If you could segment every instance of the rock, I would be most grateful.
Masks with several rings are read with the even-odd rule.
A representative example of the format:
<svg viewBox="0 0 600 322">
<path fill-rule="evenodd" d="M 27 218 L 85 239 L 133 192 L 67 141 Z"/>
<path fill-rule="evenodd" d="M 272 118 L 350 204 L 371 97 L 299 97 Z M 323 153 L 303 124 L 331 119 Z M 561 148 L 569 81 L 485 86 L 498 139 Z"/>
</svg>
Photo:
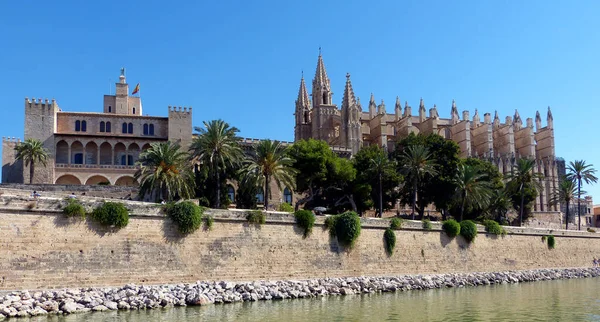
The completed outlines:
<svg viewBox="0 0 600 322">
<path fill-rule="evenodd" d="M 62 305 L 61 310 L 66 313 L 69 314 L 74 313 L 79 307 L 79 305 L 73 301 L 69 301 L 71 302 L 66 302 Z"/>
<path fill-rule="evenodd" d="M 118 308 L 118 304 L 116 302 L 110 301 L 105 301 L 104 304 L 108 309 L 113 310 L 117 310 Z"/>
<path fill-rule="evenodd" d="M 92 311 L 105 311 L 109 309 L 106 306 L 102 305 L 97 305 L 92 308 Z"/>
</svg>

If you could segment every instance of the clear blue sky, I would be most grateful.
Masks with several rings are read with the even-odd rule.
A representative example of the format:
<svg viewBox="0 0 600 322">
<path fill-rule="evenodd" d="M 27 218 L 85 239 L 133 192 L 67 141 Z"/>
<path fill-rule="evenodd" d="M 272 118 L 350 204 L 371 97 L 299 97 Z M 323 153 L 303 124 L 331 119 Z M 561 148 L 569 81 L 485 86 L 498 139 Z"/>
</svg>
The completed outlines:
<svg viewBox="0 0 600 322">
<path fill-rule="evenodd" d="M 536 109 L 542 112 L 544 123 L 547 106 L 552 106 L 558 155 L 568 160 L 585 159 L 600 169 L 600 151 L 594 147 L 600 120 L 599 98 L 600 54 L 600 1 L 587 1 L 238 1 L 0 1 L 0 93 L 4 115 L 0 120 L 1 136 L 23 137 L 23 97 L 56 98 L 62 109 L 69 111 L 102 111 L 102 96 L 117 79 L 120 67 L 126 67 L 129 84 L 140 83 L 145 114 L 166 115 L 168 105 L 193 106 L 195 126 L 206 120 L 222 118 L 241 129 L 241 136 L 293 140 L 293 111 L 302 69 L 310 82 L 314 74 L 319 46 L 323 47 L 323 56 L 333 87 L 335 104 L 341 102 L 346 72 L 350 72 L 356 94 L 366 103 L 372 91 L 378 101 L 384 98 L 390 111 L 397 95 L 415 108 L 422 96 L 428 108 L 436 103 L 441 117 L 449 117 L 452 98 L 456 100 L 460 111 L 499 112 L 501 119 L 518 109 L 522 118 L 534 117 Z M 600 204 L 600 185 L 586 187 Z"/>
</svg>

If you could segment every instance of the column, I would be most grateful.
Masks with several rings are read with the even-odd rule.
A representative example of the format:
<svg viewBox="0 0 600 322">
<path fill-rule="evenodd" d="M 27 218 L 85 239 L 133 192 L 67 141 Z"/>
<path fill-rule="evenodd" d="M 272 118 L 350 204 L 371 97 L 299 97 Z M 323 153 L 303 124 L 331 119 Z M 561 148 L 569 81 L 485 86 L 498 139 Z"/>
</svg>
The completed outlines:
<svg viewBox="0 0 600 322">
<path fill-rule="evenodd" d="M 114 146 L 111 146 L 111 165 L 114 166 L 115 164 L 114 148 Z"/>
<path fill-rule="evenodd" d="M 68 165 L 70 168 L 71 164 L 72 157 L 71 146 L 71 142 L 69 142 L 68 147 Z"/>
<path fill-rule="evenodd" d="M 97 160 L 96 165 L 100 165 L 100 145 L 97 145 Z"/>
</svg>

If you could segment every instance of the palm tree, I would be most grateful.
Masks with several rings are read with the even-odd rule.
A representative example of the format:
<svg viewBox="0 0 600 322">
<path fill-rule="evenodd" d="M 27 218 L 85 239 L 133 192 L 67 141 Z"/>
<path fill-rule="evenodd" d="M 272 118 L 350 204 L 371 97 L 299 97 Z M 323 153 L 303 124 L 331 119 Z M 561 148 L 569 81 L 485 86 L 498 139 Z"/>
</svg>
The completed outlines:
<svg viewBox="0 0 600 322">
<path fill-rule="evenodd" d="M 599 180 L 595 175 L 596 170 L 594 169 L 592 164 L 586 164 L 584 160 L 577 160 L 575 161 L 571 161 L 567 168 L 568 174 L 568 178 L 573 181 L 577 181 L 578 187 L 578 218 L 579 222 L 578 226 L 578 230 L 581 230 L 581 214 L 580 207 L 581 191 L 581 187 L 582 179 L 587 184 L 595 183 Z"/>
<path fill-rule="evenodd" d="M 379 200 L 379 217 L 382 217 L 383 213 L 383 196 L 382 177 L 386 170 L 388 170 L 394 164 L 386 157 L 386 153 L 378 153 L 375 157 L 370 159 L 370 163 L 369 172 L 373 173 L 377 176 L 379 184 L 378 190 Z"/>
<path fill-rule="evenodd" d="M 418 185 L 421 179 L 422 179 L 427 175 L 436 175 L 437 173 L 434 162 L 431 158 L 429 151 L 425 146 L 419 145 L 415 145 L 407 148 L 401 156 L 400 160 L 401 164 L 401 171 L 412 185 L 413 192 L 412 205 L 412 219 L 415 220 L 415 214 L 417 194 Z"/>
<path fill-rule="evenodd" d="M 215 178 L 216 186 L 216 199 L 214 203 L 215 208 L 220 208 L 221 181 L 220 174 L 226 170 L 234 168 L 240 163 L 244 155 L 240 145 L 241 138 L 236 135 L 239 131 L 236 127 L 232 127 L 225 121 L 220 119 L 207 122 L 203 122 L 205 128 L 195 127 L 194 130 L 199 133 L 193 140 L 190 149 L 192 159 L 199 164 L 208 168 L 209 175 Z"/>
<path fill-rule="evenodd" d="M 293 190 L 295 185 L 294 180 L 297 171 L 292 166 L 294 160 L 288 156 L 287 149 L 279 141 L 262 140 L 255 147 L 254 152 L 245 162 L 244 166 L 241 170 L 243 180 L 247 181 L 254 182 L 264 190 L 264 209 L 268 210 L 268 202 L 270 194 L 269 184 L 273 178 L 277 185 L 281 191 L 283 185 Z"/>
<path fill-rule="evenodd" d="M 460 202 L 460 219 L 462 222 L 465 206 L 474 207 L 479 209 L 483 209 L 489 205 L 492 195 L 492 184 L 485 178 L 487 177 L 485 173 L 481 173 L 477 168 L 469 165 L 460 164 L 453 181 L 456 185 L 456 190 L 457 196 Z"/>
<path fill-rule="evenodd" d="M 151 193 L 158 192 L 161 199 L 172 201 L 177 195 L 181 198 L 191 198 L 194 191 L 194 179 L 192 171 L 192 167 L 189 161 L 189 156 L 186 152 L 182 151 L 179 145 L 168 142 L 157 142 L 151 144 L 150 148 L 142 152 L 137 162 L 140 168 L 136 172 L 134 176 L 140 184 L 139 194 L 143 198 L 146 194 Z"/>
<path fill-rule="evenodd" d="M 527 159 L 523 158 L 518 160 L 513 166 L 511 172 L 506 177 L 508 184 L 520 194 L 520 227 L 523 223 L 524 205 L 525 190 L 528 188 L 532 188 L 539 192 L 542 188 L 540 181 L 544 176 L 540 173 L 534 172 L 535 161 L 531 159 Z"/>
<path fill-rule="evenodd" d="M 16 160 L 22 160 L 25 164 L 25 166 L 29 166 L 30 174 L 29 179 L 29 183 L 32 184 L 35 170 L 34 169 L 36 163 L 41 163 L 45 168 L 47 165 L 47 161 L 49 156 L 47 150 L 43 147 L 43 143 L 36 139 L 29 138 L 24 141 L 19 143 L 15 146 L 16 156 Z"/>
<path fill-rule="evenodd" d="M 564 178 L 559 184 L 559 186 L 553 191 L 548 204 L 555 205 L 559 205 L 564 202 L 566 206 L 566 229 L 568 230 L 570 204 L 576 197 L 578 193 L 577 187 L 574 181 Z M 581 191 L 581 193 L 586 193 L 585 191 Z"/>
</svg>

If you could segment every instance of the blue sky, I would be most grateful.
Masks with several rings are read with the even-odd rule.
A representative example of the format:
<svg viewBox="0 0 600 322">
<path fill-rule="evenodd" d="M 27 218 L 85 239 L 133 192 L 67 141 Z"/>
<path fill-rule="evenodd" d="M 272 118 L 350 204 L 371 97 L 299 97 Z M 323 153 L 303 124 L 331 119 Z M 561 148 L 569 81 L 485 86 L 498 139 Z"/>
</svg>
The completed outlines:
<svg viewBox="0 0 600 322">
<path fill-rule="evenodd" d="M 322 52 L 334 92 L 334 103 L 341 104 L 346 72 L 351 73 L 355 92 L 365 103 L 373 91 L 378 102 L 384 98 L 390 111 L 397 95 L 415 108 L 422 96 L 428 108 L 436 103 L 441 117 L 449 117 L 452 98 L 456 99 L 459 111 L 499 112 L 501 119 L 518 109 L 522 118 L 534 117 L 536 109 L 543 113 L 544 125 L 547 106 L 552 106 L 558 155 L 568 160 L 584 159 L 600 168 L 600 151 L 594 147 L 600 116 L 598 82 L 600 71 L 600 1 L 456 1 L 57 1 L 0 1 L 0 87 L 4 116 L 0 120 L 1 136 L 23 137 L 23 97 L 56 98 L 62 109 L 69 111 L 102 111 L 102 98 L 114 85 L 121 67 L 126 67 L 129 84 L 140 83 L 145 114 L 166 115 L 168 105 L 193 106 L 195 126 L 206 120 L 222 118 L 241 129 L 241 136 L 293 140 L 293 111 L 302 69 L 309 82 L 314 75 L 319 46 Z M 585 188 L 600 199 L 600 185 Z"/>
</svg>

